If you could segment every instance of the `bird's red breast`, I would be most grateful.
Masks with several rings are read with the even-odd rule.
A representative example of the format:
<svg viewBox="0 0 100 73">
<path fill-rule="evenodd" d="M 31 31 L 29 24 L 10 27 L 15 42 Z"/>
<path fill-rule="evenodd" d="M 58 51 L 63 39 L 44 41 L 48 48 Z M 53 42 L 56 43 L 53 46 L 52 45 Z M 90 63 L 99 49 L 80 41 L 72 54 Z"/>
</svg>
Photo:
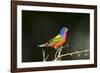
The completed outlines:
<svg viewBox="0 0 100 73">
<path fill-rule="evenodd" d="M 66 36 L 66 32 L 64 32 L 63 36 L 64 34 L 64 38 L 60 39 L 59 41 L 52 44 L 51 47 L 55 48 L 56 49 L 61 46 L 65 44 L 67 35 Z"/>
</svg>

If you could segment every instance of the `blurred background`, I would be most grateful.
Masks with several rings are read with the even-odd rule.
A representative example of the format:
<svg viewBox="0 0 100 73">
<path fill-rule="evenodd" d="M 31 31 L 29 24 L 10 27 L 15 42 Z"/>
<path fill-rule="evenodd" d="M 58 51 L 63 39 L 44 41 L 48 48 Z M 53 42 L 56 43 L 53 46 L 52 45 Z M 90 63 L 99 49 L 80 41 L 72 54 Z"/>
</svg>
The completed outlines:
<svg viewBox="0 0 100 73">
<path fill-rule="evenodd" d="M 67 13 L 61 12 L 51 12 L 35 11 L 24 11 L 26 10 L 22 11 L 22 62 L 32 62 L 43 61 L 42 56 L 42 49 L 45 50 L 46 55 L 50 54 L 49 55 L 49 56 L 47 60 L 50 61 L 53 59 L 54 59 L 54 55 L 56 51 L 55 49 L 49 47 L 47 48 L 48 47 L 41 48 L 36 46 L 44 43 L 45 43 L 49 40 L 57 35 L 62 27 L 67 27 L 69 30 L 67 34 L 68 36 L 68 38 L 66 44 L 69 45 L 62 49 L 62 54 L 67 53 L 73 52 L 76 51 L 80 51 L 85 49 L 89 49 L 90 40 L 89 36 L 90 37 L 89 29 L 90 25 L 89 26 L 90 22 L 89 24 L 90 20 L 89 17 L 90 15 L 86 13 L 69 13 L 65 12 Z M 81 53 L 79 57 L 78 55 L 80 54 L 76 54 L 72 56 L 67 56 L 62 58 L 62 60 L 74 60 L 85 59 L 89 59 L 89 52 L 85 53 Z M 87 56 L 85 55 L 86 53 L 87 55 Z"/>
</svg>

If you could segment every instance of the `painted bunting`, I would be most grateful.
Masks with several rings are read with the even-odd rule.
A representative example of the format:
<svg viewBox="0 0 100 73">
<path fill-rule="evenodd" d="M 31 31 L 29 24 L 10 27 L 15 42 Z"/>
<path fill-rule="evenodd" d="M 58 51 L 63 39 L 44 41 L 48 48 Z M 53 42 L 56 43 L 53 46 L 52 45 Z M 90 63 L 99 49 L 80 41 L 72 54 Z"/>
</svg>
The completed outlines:
<svg viewBox="0 0 100 73">
<path fill-rule="evenodd" d="M 47 42 L 43 44 L 37 46 L 40 47 L 51 47 L 55 49 L 56 49 L 64 45 L 67 41 L 67 36 L 68 28 L 66 27 L 62 27 L 59 34 L 53 38 L 51 39 Z"/>
</svg>

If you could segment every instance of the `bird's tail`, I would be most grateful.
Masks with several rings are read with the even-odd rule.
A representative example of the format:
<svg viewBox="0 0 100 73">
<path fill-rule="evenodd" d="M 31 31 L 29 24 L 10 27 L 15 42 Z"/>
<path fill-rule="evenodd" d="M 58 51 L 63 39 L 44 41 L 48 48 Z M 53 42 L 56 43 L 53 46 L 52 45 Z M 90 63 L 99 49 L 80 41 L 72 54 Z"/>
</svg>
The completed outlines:
<svg viewBox="0 0 100 73">
<path fill-rule="evenodd" d="M 38 47 L 44 47 L 48 45 L 48 43 L 43 43 L 45 44 L 38 45 Z"/>
</svg>

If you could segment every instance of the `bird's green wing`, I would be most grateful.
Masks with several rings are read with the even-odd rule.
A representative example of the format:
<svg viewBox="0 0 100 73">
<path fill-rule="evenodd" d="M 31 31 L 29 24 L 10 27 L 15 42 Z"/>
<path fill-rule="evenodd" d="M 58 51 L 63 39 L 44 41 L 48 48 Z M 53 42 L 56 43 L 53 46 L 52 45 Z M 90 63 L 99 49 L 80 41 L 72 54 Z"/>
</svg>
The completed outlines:
<svg viewBox="0 0 100 73">
<path fill-rule="evenodd" d="M 50 40 L 49 39 L 49 43 L 52 43 L 57 42 L 63 39 L 60 37 L 62 36 L 58 35 L 57 36 L 53 38 Z"/>
</svg>

